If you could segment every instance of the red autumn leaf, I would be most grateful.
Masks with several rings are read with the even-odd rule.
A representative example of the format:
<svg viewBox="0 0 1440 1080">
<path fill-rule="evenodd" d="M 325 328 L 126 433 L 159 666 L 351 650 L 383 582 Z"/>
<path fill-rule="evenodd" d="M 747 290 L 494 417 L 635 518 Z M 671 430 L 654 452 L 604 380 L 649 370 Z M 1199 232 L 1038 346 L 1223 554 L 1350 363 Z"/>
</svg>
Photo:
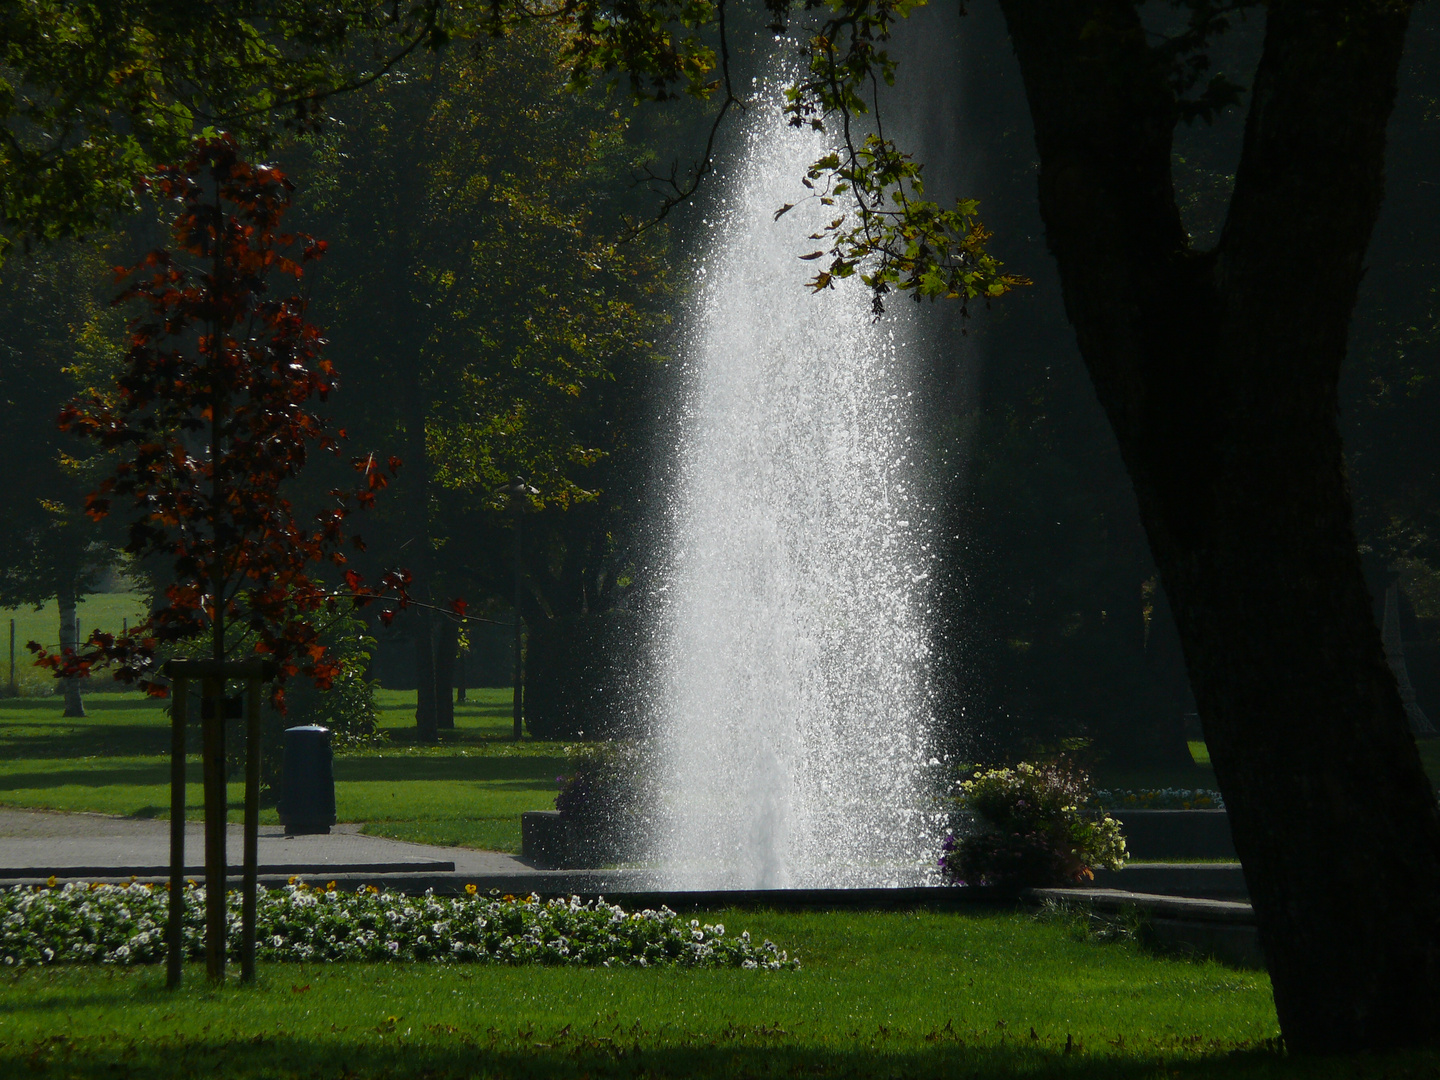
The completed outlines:
<svg viewBox="0 0 1440 1080">
<path fill-rule="evenodd" d="M 221 656 L 228 626 L 255 634 L 254 650 L 276 657 L 283 679 L 302 673 L 327 684 L 335 672 L 309 616 L 334 604 L 333 593 L 310 576 L 313 565 L 343 565 L 342 545 L 354 542 L 340 526 L 353 507 L 369 505 L 384 484 L 373 454 L 363 458 L 365 477 L 355 490 L 336 492 L 337 502 L 307 524 L 281 490 L 305 463 L 309 446 L 335 450 L 339 437 L 310 406 L 335 386 L 322 333 L 306 321 L 306 298 L 270 288 L 268 274 L 299 275 L 300 265 L 285 249 L 302 244 L 301 262 L 322 257 L 325 243 L 279 230 L 294 187 L 279 169 L 245 162 L 232 137 L 198 139 L 189 161 L 160 168 L 148 183 L 180 208 L 171 228 L 176 251 L 154 250 L 128 272 L 130 283 L 117 300 L 140 307 L 130 324 L 128 353 L 115 398 L 77 401 L 65 409 L 60 422 L 110 452 L 115 468 L 86 500 L 86 512 L 97 519 L 129 507 L 128 551 L 139 558 L 169 560 L 172 573 L 164 604 L 126 636 L 93 635 L 82 649 L 52 653 L 34 645 L 38 662 L 63 676 L 83 676 L 95 665 L 110 664 L 116 678 L 164 696 L 153 667 L 159 643 L 180 642 L 213 632 Z M 392 572 L 375 588 L 352 571 L 344 573 L 345 588 L 359 600 L 391 595 L 404 606 L 409 576 Z M 271 700 L 284 704 L 279 686 Z"/>
</svg>

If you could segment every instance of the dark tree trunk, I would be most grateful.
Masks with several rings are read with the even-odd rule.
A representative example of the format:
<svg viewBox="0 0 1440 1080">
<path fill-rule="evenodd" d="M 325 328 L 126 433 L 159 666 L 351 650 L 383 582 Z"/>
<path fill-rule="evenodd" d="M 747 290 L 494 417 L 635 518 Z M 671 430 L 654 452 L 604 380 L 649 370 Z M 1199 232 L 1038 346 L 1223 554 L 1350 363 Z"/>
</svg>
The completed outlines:
<svg viewBox="0 0 1440 1080">
<path fill-rule="evenodd" d="M 1357 553 L 1337 420 L 1339 372 L 1369 236 L 1381 201 L 1384 137 L 1406 25 L 1402 4 L 1272 2 L 1228 222 L 1214 252 L 1192 251 L 1175 203 L 1170 168 L 1176 101 L 1131 4 L 1117 0 L 1001 0 L 1025 80 L 1039 148 L 1041 209 L 1084 359 L 1118 438 L 1176 624 L 1261 930 L 1283 1033 L 1294 1052 L 1332 1052 L 1440 1041 L 1440 816 L 1383 654 Z"/>
<path fill-rule="evenodd" d="M 62 650 L 74 651 L 78 648 L 79 634 L 76 591 L 72 583 L 61 587 L 57 596 L 60 642 Z M 63 717 L 85 717 L 86 713 L 83 704 L 79 680 L 74 678 L 61 679 L 61 686 L 64 704 Z"/>
<path fill-rule="evenodd" d="M 441 730 L 453 730 L 455 726 L 454 717 L 454 700 L 452 691 L 458 644 L 458 628 L 454 619 L 445 615 L 438 615 L 435 661 L 435 695 L 436 727 Z"/>
<path fill-rule="evenodd" d="M 405 452 L 406 469 L 401 474 L 402 491 L 409 514 L 407 528 L 413 531 L 405 543 L 414 584 L 413 593 L 421 602 L 414 610 L 416 701 L 416 734 L 419 743 L 437 742 L 439 720 L 436 677 L 437 621 L 431 605 L 434 601 L 433 560 L 430 526 L 431 463 L 427 453 L 426 430 L 430 403 L 425 384 L 425 374 L 420 357 L 416 356 L 406 370 L 403 388 L 406 421 Z"/>
<path fill-rule="evenodd" d="M 436 653 L 433 615 L 427 609 L 421 608 L 415 612 L 415 660 L 417 695 L 416 715 L 417 739 L 424 743 L 435 743 L 438 739 L 438 725 L 436 693 Z"/>
</svg>

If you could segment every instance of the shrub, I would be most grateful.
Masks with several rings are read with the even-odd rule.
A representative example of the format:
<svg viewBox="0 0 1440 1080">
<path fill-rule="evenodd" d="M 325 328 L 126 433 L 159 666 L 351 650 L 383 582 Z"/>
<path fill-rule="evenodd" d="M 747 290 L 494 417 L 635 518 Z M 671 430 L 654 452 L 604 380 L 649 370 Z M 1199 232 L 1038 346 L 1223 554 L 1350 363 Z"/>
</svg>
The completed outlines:
<svg viewBox="0 0 1440 1080">
<path fill-rule="evenodd" d="M 621 740 L 567 747 L 572 767 L 570 774 L 557 777 L 560 787 L 555 804 L 562 817 L 573 825 L 571 835 L 582 842 L 587 850 L 571 853 L 576 857 L 607 863 L 623 861 L 638 847 L 641 836 L 643 799 L 639 784 L 644 773 L 641 748 Z"/>
<path fill-rule="evenodd" d="M 276 716 L 279 729 L 308 724 L 324 726 L 332 732 L 332 746 L 340 750 L 369 745 L 385 737 L 377 733 L 378 716 L 375 701 L 376 681 L 368 677 L 367 668 L 376 644 L 364 620 L 352 611 L 342 611 L 333 616 L 321 631 L 319 639 L 339 668 L 329 690 L 319 692 L 309 680 L 298 680 L 286 688 L 287 715 L 282 719 Z"/>
<path fill-rule="evenodd" d="M 974 814 L 983 828 L 958 840 L 952 833 L 945 841 L 940 860 L 940 868 L 951 882 L 1019 887 L 1050 886 L 1093 879 L 1093 868 L 1119 869 L 1125 858 L 1125 844 L 1118 822 L 1100 812 L 1088 812 L 1090 801 L 1088 775 L 1064 759 L 1041 765 L 1021 763 L 1014 767 L 979 771 L 960 785 L 960 805 Z"/>
</svg>

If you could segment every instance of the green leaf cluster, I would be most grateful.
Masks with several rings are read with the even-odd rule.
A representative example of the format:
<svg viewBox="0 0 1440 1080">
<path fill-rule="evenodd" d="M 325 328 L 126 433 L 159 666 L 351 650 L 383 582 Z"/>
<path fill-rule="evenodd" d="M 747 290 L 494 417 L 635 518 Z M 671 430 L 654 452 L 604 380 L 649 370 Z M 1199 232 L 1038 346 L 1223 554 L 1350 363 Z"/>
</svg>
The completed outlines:
<svg viewBox="0 0 1440 1080">
<path fill-rule="evenodd" d="M 618 219 L 603 212 L 615 177 L 628 161 L 623 116 L 598 95 L 566 93 L 560 34 L 551 26 L 536 26 L 413 64 L 345 100 L 337 125 L 316 146 L 312 175 L 320 194 L 312 211 L 317 230 L 331 239 L 338 267 L 326 314 L 351 376 L 360 376 L 368 389 L 370 421 L 399 435 L 423 424 L 423 448 L 433 479 L 442 489 L 477 491 L 500 508 L 492 490 L 514 475 L 524 475 L 542 502 L 566 504 L 592 496 L 575 478 L 604 452 L 585 438 L 575 419 L 592 388 L 613 378 L 613 365 L 653 352 L 651 336 L 662 320 L 654 302 L 663 281 L 662 250 L 654 243 L 617 244 Z"/>
<path fill-rule="evenodd" d="M 447 9 L 439 0 L 412 0 L 402 3 L 346 0 L 318 5 L 301 0 L 80 0 L 2 0 L 0 6 L 0 253 L 14 244 L 88 234 L 136 207 L 135 181 L 161 163 L 181 160 L 198 128 L 222 127 L 263 148 L 285 127 L 307 127 L 318 121 L 326 97 L 372 76 L 415 48 L 445 41 Z"/>
</svg>

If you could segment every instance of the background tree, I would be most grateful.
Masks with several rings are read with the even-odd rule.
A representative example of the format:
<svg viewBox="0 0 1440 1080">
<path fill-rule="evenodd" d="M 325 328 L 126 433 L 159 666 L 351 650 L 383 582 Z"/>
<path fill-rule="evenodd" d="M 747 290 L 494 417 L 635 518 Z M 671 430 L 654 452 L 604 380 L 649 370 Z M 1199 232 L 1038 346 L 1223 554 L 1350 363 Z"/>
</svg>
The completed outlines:
<svg viewBox="0 0 1440 1080">
<path fill-rule="evenodd" d="M 320 116 L 327 95 L 364 82 L 414 50 L 446 41 L 445 6 L 437 0 L 414 0 L 401 4 L 354 0 L 316 5 L 299 0 L 225 0 L 199 5 L 182 0 L 6 0 L 0 6 L 0 171 L 0 258 L 13 243 L 83 235 L 136 208 L 134 184 L 160 164 L 183 160 L 196 129 L 215 124 L 243 135 L 251 145 L 266 146 L 286 127 L 304 127 Z"/>
<path fill-rule="evenodd" d="M 1440 261 L 1440 223 L 1435 222 L 1436 177 L 1440 172 L 1440 127 L 1440 19 L 1432 8 L 1420 8 L 1408 35 L 1395 113 L 1390 125 L 1386 164 L 1386 199 L 1369 252 L 1370 269 L 1361 283 L 1348 361 L 1341 380 L 1342 428 L 1361 544 L 1371 567 L 1398 573 L 1405 595 L 1421 618 L 1413 624 L 1406 620 L 1406 664 L 1423 706 L 1433 719 L 1440 711 L 1440 499 L 1440 428 L 1433 422 L 1440 405 Z"/>
<path fill-rule="evenodd" d="M 337 103 L 337 123 L 316 146 L 311 219 L 335 244 L 318 306 L 353 377 L 366 388 L 342 406 L 345 425 L 377 444 L 398 446 L 406 463 L 389 510 L 382 510 L 370 535 L 377 554 L 404 555 L 420 598 L 463 589 L 476 614 L 504 615 L 511 592 L 511 519 L 499 487 L 518 474 L 538 492 L 526 530 L 527 619 L 532 626 L 600 603 L 616 576 L 604 573 L 605 513 L 598 508 L 604 460 L 635 431 L 627 401 L 638 370 L 650 363 L 661 267 L 653 240 L 616 246 L 625 165 L 634 159 L 622 114 L 601 96 L 566 93 L 556 28 L 537 26 L 404 65 L 389 77 Z M 415 643 L 418 732 L 427 740 L 452 722 L 450 691 L 456 641 L 451 622 L 419 607 L 403 619 Z"/>
<path fill-rule="evenodd" d="M 115 344 L 120 321 L 102 299 L 110 278 L 104 243 L 38 252 L 10 261 L 0 272 L 0 398 L 6 421 L 0 428 L 0 460 L 7 462 L 7 498 L 0 500 L 0 607 L 57 602 L 59 622 L 55 644 L 73 649 L 84 633 L 77 620 L 77 602 L 98 585 L 101 577 L 115 563 L 115 540 L 83 514 L 83 496 L 96 463 L 75 441 L 58 430 L 54 422 L 66 402 L 82 387 L 103 384 L 112 374 L 120 350 Z M 66 716 L 84 716 L 79 684 L 72 679 L 62 682 Z"/>
<path fill-rule="evenodd" d="M 1036 205 L 1034 140 L 1021 77 L 1000 12 L 992 5 L 974 5 L 965 15 L 931 5 L 895 28 L 900 74 L 891 100 L 882 99 L 885 126 L 902 144 L 923 147 L 927 190 L 939 197 L 959 191 L 983 195 L 981 207 L 996 255 L 1034 280 L 964 324 L 937 304 L 923 311 L 937 358 L 925 375 L 923 426 L 931 433 L 928 454 L 937 487 L 930 501 L 948 515 L 936 534 L 946 539 L 936 597 L 938 685 L 947 693 L 941 716 L 950 744 L 966 760 L 1015 761 L 1070 740 L 1088 740 L 1084 753 L 1106 772 L 1151 775 L 1162 766 L 1168 783 L 1213 784 L 1213 779 L 1192 764 L 1186 739 L 1199 738 L 1184 662 L 1169 605 L 1147 544 L 1125 465 L 1077 349 Z M 1209 190 L 1226 171 L 1233 124 L 1198 125 L 1183 152 L 1196 174 L 1181 186 L 1182 199 Z"/>
</svg>

